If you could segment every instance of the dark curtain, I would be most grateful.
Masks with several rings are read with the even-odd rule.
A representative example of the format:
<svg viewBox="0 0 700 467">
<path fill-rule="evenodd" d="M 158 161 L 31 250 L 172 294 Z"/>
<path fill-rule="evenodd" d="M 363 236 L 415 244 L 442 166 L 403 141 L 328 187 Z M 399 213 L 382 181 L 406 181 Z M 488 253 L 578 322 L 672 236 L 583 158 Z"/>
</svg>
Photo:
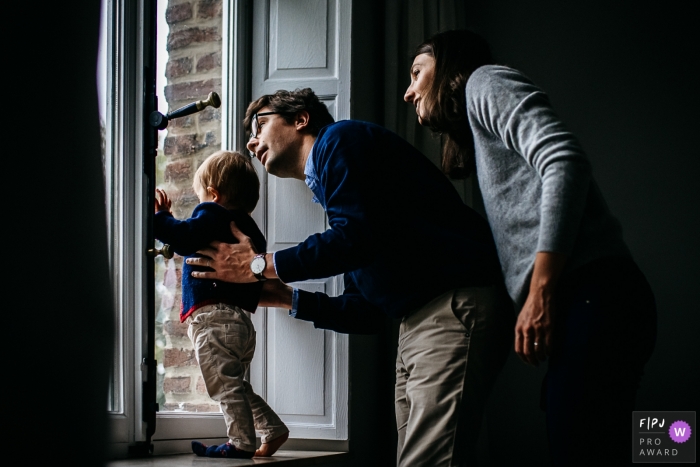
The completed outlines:
<svg viewBox="0 0 700 467">
<path fill-rule="evenodd" d="M 387 0 L 386 5 L 384 42 L 385 46 L 384 93 L 384 125 L 401 136 L 420 150 L 435 163 L 439 165 L 440 159 L 440 138 L 418 124 L 414 107 L 404 102 L 403 97 L 410 82 L 409 72 L 413 54 L 417 46 L 432 35 L 446 30 L 467 28 L 467 15 L 466 2 L 458 0 Z M 471 179 L 453 182 L 466 203 L 478 208 L 479 199 Z"/>
<path fill-rule="evenodd" d="M 3 276 L 5 361 L 3 392 L 3 424 L 10 458 L 24 465 L 48 465 L 65 460 L 70 465 L 103 466 L 107 458 L 107 391 L 112 342 L 112 300 L 108 264 L 106 216 L 96 78 L 100 2 L 84 2 L 78 9 L 65 2 L 14 3 L 5 19 L 19 20 L 15 28 L 6 28 L 6 60 L 4 87 L 6 135 L 3 166 L 5 269 Z"/>
</svg>

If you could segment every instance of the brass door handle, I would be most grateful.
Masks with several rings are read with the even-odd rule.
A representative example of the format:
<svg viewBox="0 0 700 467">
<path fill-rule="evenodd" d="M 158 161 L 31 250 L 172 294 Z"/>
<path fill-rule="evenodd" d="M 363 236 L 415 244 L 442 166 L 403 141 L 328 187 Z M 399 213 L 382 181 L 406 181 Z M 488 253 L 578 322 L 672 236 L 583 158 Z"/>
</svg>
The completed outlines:
<svg viewBox="0 0 700 467">
<path fill-rule="evenodd" d="M 219 96 L 216 92 L 210 92 L 207 99 L 198 101 L 188 104 L 165 115 L 164 115 L 157 111 L 152 112 L 148 120 L 152 127 L 162 130 L 166 128 L 170 120 L 193 114 L 202 110 L 208 106 L 219 108 L 221 104 L 221 100 Z"/>
<path fill-rule="evenodd" d="M 154 248 L 147 251 L 148 255 L 154 258 L 161 254 L 165 259 L 169 259 L 173 258 L 174 254 L 169 244 L 164 244 L 162 248 L 158 249 Z"/>
</svg>

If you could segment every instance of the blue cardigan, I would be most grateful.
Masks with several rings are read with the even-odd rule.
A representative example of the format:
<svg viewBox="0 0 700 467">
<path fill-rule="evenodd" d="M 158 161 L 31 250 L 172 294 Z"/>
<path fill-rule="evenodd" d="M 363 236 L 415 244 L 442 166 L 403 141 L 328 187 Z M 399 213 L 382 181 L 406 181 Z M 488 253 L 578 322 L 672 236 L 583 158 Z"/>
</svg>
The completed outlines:
<svg viewBox="0 0 700 467">
<path fill-rule="evenodd" d="M 376 317 L 381 312 L 393 318 L 401 317 L 450 289 L 457 287 L 494 285 L 501 282 L 500 269 L 492 236 L 487 221 L 465 204 L 452 184 L 440 170 L 421 153 L 397 135 L 379 126 L 364 122 L 347 120 L 328 125 L 319 133 L 310 156 L 318 178 L 313 187 L 314 194 L 326 212 L 330 229 L 322 233 L 312 235 L 297 246 L 276 252 L 275 258 L 277 273 L 285 283 L 345 274 L 345 292 L 340 297 L 330 297 L 324 294 L 299 291 L 296 317 L 314 322 L 315 326 L 341 332 L 366 333 L 375 332 Z"/>
<path fill-rule="evenodd" d="M 266 240 L 253 219 L 245 212 L 238 210 L 229 210 L 213 202 L 205 202 L 196 206 L 191 217 L 185 220 L 177 220 L 170 213 L 163 211 L 156 213 L 154 220 L 154 233 L 156 238 L 165 244 L 169 244 L 178 255 L 189 257 L 198 255 L 196 251 L 209 245 L 212 241 L 217 240 L 227 243 L 238 243 L 230 230 L 230 222 L 234 221 L 240 230 L 250 238 L 258 252 L 266 252 Z M 190 272 L 212 270 L 208 268 L 192 266 L 183 261 L 182 286 L 181 323 L 195 310 L 209 304 L 225 303 L 253 313 L 258 304 L 263 283 L 236 284 L 217 281 L 193 278 Z"/>
</svg>

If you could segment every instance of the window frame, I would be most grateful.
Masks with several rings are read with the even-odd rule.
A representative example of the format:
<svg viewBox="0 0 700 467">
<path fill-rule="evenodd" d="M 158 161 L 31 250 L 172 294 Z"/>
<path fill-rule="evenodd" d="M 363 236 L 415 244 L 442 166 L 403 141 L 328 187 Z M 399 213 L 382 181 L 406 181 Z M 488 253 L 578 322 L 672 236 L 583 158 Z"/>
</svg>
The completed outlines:
<svg viewBox="0 0 700 467">
<path fill-rule="evenodd" d="M 145 253 L 151 242 L 147 237 L 149 182 L 145 173 L 144 132 L 146 96 L 145 77 L 147 32 L 145 11 L 156 0 L 102 0 L 105 40 L 101 47 L 106 55 L 107 67 L 105 78 L 107 118 L 105 122 L 105 156 L 110 269 L 112 281 L 115 315 L 115 354 L 110 390 L 110 446 L 112 458 L 122 458 L 147 452 L 158 454 L 189 452 L 189 440 L 195 438 L 189 433 L 180 433 L 177 425 L 184 421 L 195 428 L 203 439 L 213 439 L 214 434 L 225 434 L 222 414 L 216 413 L 156 413 L 156 431 L 160 423 L 162 435 L 150 440 L 144 420 L 144 381 L 148 372 L 144 362 L 148 357 L 148 292 L 147 261 L 152 260 Z M 245 107 L 239 103 L 250 101 L 250 79 L 252 2 L 245 0 L 223 1 L 222 21 L 222 112 L 222 147 L 245 149 L 246 138 L 243 126 Z M 310 442 L 317 450 L 348 451 L 348 422 L 346 417 L 339 433 L 340 439 L 289 439 L 284 449 L 310 449 Z M 347 336 L 343 336 L 337 349 L 347 356 L 348 348 Z M 347 396 L 339 401 L 348 406 Z"/>
<path fill-rule="evenodd" d="M 101 27 L 105 33 L 103 46 L 107 61 L 106 88 L 105 156 L 110 269 L 112 281 L 115 315 L 115 350 L 110 399 L 112 403 L 109 412 L 112 453 L 114 457 L 125 457 L 136 446 L 147 441 L 146 428 L 143 418 L 143 387 L 136 382 L 143 379 L 142 361 L 145 357 L 145 319 L 149 309 L 145 301 L 147 285 L 144 281 L 145 256 L 144 252 L 147 245 L 145 222 L 144 172 L 143 135 L 144 81 L 144 13 L 146 5 L 144 0 L 102 0 L 103 11 L 102 19 L 107 21 Z"/>
</svg>

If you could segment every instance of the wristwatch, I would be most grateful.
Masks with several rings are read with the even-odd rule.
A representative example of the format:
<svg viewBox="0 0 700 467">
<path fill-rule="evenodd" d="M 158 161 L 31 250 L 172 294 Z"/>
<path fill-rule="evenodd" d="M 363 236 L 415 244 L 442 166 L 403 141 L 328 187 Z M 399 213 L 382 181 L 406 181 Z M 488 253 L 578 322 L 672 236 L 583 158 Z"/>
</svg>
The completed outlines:
<svg viewBox="0 0 700 467">
<path fill-rule="evenodd" d="M 255 256 L 251 262 L 250 265 L 251 270 L 254 275 L 259 281 L 263 281 L 267 280 L 263 273 L 266 267 L 265 253 L 262 253 Z"/>
</svg>

